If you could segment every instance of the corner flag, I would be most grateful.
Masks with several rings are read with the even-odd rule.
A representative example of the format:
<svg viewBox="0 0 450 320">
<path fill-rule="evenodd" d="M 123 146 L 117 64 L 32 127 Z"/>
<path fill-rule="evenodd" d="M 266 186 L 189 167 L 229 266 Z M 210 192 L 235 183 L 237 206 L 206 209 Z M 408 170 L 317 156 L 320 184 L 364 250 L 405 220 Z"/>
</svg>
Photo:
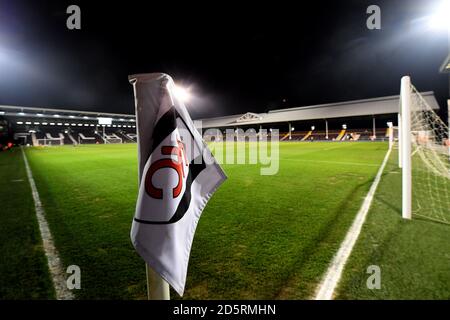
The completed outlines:
<svg viewBox="0 0 450 320">
<path fill-rule="evenodd" d="M 190 251 L 196 227 L 201 214 L 208 201 L 215 191 L 226 178 L 224 173 L 203 141 L 201 135 L 196 129 L 183 103 L 173 94 L 174 82 L 170 76 L 160 73 L 129 75 L 129 80 L 134 89 L 137 124 L 138 144 L 139 192 L 131 232 L 131 240 L 137 252 L 150 266 L 182 296 L 184 291 Z"/>
</svg>

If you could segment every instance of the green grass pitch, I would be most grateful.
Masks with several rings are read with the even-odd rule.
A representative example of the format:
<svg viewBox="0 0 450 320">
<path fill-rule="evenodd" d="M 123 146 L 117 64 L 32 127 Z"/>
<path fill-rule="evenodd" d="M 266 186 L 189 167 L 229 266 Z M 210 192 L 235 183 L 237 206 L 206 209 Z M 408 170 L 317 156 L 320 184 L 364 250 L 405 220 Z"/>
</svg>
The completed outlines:
<svg viewBox="0 0 450 320">
<path fill-rule="evenodd" d="M 185 295 L 186 299 L 298 299 L 311 298 L 318 283 L 351 224 L 373 180 L 387 149 L 387 143 L 294 143 L 280 143 L 280 170 L 276 176 L 261 176 L 259 165 L 223 165 L 228 179 L 211 199 L 200 220 L 192 249 Z M 54 239 L 65 266 L 75 264 L 81 267 L 81 290 L 74 291 L 78 299 L 146 299 L 144 263 L 131 246 L 129 234 L 137 193 L 137 175 L 136 144 L 70 147 L 28 148 L 27 154 Z M 393 280 L 405 271 L 402 267 L 389 268 L 394 273 L 385 280 L 400 287 L 393 291 L 368 292 L 365 283 L 367 263 L 388 261 L 391 254 L 400 254 L 401 245 L 388 243 L 387 229 L 393 231 L 402 224 L 397 211 L 389 211 L 375 203 L 385 217 L 378 217 L 377 213 L 369 213 L 369 220 L 350 262 L 350 272 L 345 273 L 339 298 L 401 298 L 406 283 Z M 380 239 L 392 247 L 388 256 L 373 245 L 367 255 L 364 247 L 378 229 Z M 433 288 L 436 278 L 448 280 L 448 274 L 439 269 L 438 276 L 426 278 L 427 283 L 416 283 L 414 288 L 422 286 Z M 383 191 L 395 200 L 398 185 L 386 184 Z M 433 267 L 441 267 L 442 261 L 436 257 L 432 266 L 421 268 L 420 272 L 433 272 Z M 412 220 L 408 223 L 415 226 L 410 232 L 420 231 L 421 225 L 429 222 Z M 415 257 L 414 243 L 408 242 L 409 253 Z M 445 298 L 448 291 L 438 290 L 438 297 Z M 0 153 L 0 160 L 11 155 Z M 434 239 L 437 249 L 441 240 Z M 9 262 L 3 260 L 0 264 L 8 266 Z M 406 228 L 404 237 L 408 236 Z"/>
</svg>

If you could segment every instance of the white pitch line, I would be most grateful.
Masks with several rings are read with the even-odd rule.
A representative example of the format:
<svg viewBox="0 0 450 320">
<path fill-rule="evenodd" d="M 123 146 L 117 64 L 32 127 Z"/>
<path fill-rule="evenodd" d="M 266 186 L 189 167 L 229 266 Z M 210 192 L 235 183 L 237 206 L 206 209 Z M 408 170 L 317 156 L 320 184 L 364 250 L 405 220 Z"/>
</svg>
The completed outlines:
<svg viewBox="0 0 450 320">
<path fill-rule="evenodd" d="M 343 270 L 346 263 L 358 238 L 370 207 L 373 200 L 374 195 L 391 152 L 390 148 L 386 154 L 368 193 L 365 198 L 363 203 L 356 216 L 355 219 L 339 249 L 328 268 L 316 292 L 314 300 L 329 300 L 333 299 L 333 295 L 342 275 Z"/>
<path fill-rule="evenodd" d="M 73 293 L 67 288 L 66 281 L 66 275 L 53 240 L 48 224 L 45 217 L 45 212 L 40 199 L 25 152 L 24 151 L 22 146 L 21 149 L 25 165 L 27 175 L 30 185 L 34 202 L 37 219 L 44 249 L 56 294 L 56 298 L 59 300 L 70 300 L 74 299 Z"/>
</svg>

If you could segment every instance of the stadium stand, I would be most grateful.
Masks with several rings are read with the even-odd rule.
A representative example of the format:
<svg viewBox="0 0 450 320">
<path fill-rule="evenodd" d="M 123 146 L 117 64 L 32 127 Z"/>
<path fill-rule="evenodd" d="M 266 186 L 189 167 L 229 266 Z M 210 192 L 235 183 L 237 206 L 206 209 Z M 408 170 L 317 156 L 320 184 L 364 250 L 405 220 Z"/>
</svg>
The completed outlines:
<svg viewBox="0 0 450 320">
<path fill-rule="evenodd" d="M 346 130 L 344 129 L 342 130 L 341 130 L 337 137 L 336 136 L 335 140 L 338 141 L 342 140 L 345 134 Z"/>
<path fill-rule="evenodd" d="M 301 140 L 301 141 L 305 141 L 306 140 L 311 136 L 312 132 L 313 131 L 310 131 L 305 135 L 304 136 Z"/>
<path fill-rule="evenodd" d="M 84 133 L 80 132 L 78 134 L 78 143 L 81 144 L 97 143 L 97 138 L 93 136 L 85 136 Z"/>
<path fill-rule="evenodd" d="M 220 130 L 224 136 L 214 136 L 214 141 L 224 139 L 226 130 L 233 132 L 239 128 L 245 131 L 251 129 L 260 132 L 260 137 L 271 138 L 270 129 L 279 129 L 279 136 L 282 141 L 365 141 L 386 140 L 387 121 L 396 125 L 399 102 L 399 96 L 391 96 L 377 98 L 293 108 L 273 110 L 263 113 L 249 112 L 242 114 L 196 120 L 202 123 L 202 131 L 212 128 Z M 84 111 L 14 106 L 0 106 L 2 117 L 10 123 L 16 142 L 20 144 L 47 145 L 98 143 L 132 143 L 137 141 L 135 116 L 131 114 L 118 114 Z M 439 107 L 432 91 L 421 94 L 431 108 L 437 110 Z M 233 134 L 232 139 L 244 141 L 245 137 Z M 268 133 L 262 133 L 262 128 Z"/>
</svg>

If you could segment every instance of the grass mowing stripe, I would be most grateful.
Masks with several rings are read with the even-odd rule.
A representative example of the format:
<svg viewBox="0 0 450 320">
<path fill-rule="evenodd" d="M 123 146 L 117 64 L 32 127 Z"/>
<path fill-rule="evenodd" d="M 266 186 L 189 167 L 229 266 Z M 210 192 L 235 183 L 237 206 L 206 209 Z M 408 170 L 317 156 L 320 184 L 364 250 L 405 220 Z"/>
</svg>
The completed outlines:
<svg viewBox="0 0 450 320">
<path fill-rule="evenodd" d="M 381 179 L 382 174 L 389 158 L 392 149 L 390 148 L 386 154 L 373 183 L 358 213 L 339 250 L 333 260 L 326 273 L 324 278 L 319 287 L 315 299 L 318 300 L 328 300 L 332 299 L 336 287 L 341 277 L 345 265 L 357 240 L 360 233 L 373 199 L 376 190 Z"/>
<path fill-rule="evenodd" d="M 31 188 L 33 200 L 34 200 L 36 214 L 39 228 L 43 244 L 44 251 L 47 258 L 48 264 L 57 298 L 59 300 L 70 300 L 74 298 L 72 292 L 67 288 L 64 270 L 57 250 L 54 245 L 52 236 L 47 222 L 45 216 L 45 214 L 34 179 L 25 154 L 21 146 L 21 150 L 29 183 Z"/>
</svg>

